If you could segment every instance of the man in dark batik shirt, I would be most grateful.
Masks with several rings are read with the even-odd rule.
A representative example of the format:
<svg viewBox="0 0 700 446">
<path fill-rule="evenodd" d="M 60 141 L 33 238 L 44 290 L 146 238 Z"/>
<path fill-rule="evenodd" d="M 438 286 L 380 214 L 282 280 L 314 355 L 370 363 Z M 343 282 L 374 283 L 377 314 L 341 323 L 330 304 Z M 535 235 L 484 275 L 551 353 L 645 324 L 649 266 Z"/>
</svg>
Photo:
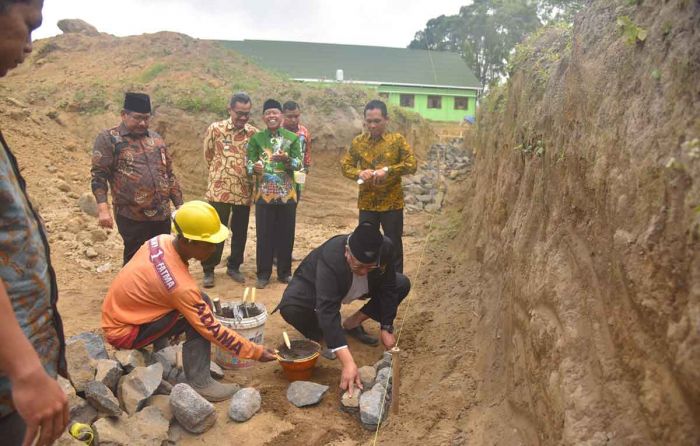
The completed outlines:
<svg viewBox="0 0 700 446">
<path fill-rule="evenodd" d="M 49 247 L 44 227 L 26 192 L 26 183 L 21 174 L 19 166 L 7 143 L 0 132 L 0 443 L 4 446 L 18 446 L 22 444 L 49 445 L 63 433 L 69 417 L 67 398 L 56 380 L 57 372 L 66 376 L 62 324 L 56 307 L 58 296 L 55 273 L 51 265 Z M 41 24 L 43 2 L 39 0 L 0 0 L 0 78 L 23 61 L 32 50 L 31 32 Z"/>
<path fill-rule="evenodd" d="M 126 93 L 121 125 L 103 131 L 98 135 L 94 144 L 92 160 L 92 190 L 98 205 L 100 227 L 112 228 L 114 223 L 107 201 L 107 190 L 111 187 L 112 201 L 117 226 L 124 243 L 123 264 L 127 263 L 143 243 L 157 235 L 170 232 L 171 200 L 177 209 L 183 202 L 182 193 L 172 168 L 172 161 L 162 137 L 148 128 L 151 117 L 151 105 L 149 96 L 141 93 Z"/>
</svg>

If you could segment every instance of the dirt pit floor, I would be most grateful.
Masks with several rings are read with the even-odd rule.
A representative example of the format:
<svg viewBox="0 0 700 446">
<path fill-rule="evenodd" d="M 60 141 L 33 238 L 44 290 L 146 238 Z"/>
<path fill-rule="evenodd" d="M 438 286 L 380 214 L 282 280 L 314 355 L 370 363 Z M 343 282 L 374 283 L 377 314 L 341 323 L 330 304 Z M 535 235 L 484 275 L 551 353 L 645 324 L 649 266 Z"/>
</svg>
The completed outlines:
<svg viewBox="0 0 700 446">
<path fill-rule="evenodd" d="M 319 357 L 311 381 L 330 386 L 319 406 L 296 408 L 286 398 L 288 383 L 278 362 L 256 363 L 252 368 L 225 372 L 224 381 L 258 389 L 262 397 L 262 408 L 252 419 L 244 423 L 238 423 L 227 418 L 228 402 L 216 403 L 218 418 L 213 428 L 201 435 L 193 435 L 183 431 L 179 444 L 186 445 L 238 444 L 253 445 L 329 445 L 344 446 L 370 444 L 375 434 L 364 429 L 356 418 L 340 410 L 340 363 Z M 105 242 L 94 244 L 99 256 L 88 268 L 83 256 L 75 256 L 75 250 L 66 250 L 71 244 L 54 243 L 52 255 L 57 271 L 60 293 L 59 310 L 63 318 L 66 336 L 100 328 L 100 305 L 120 265 L 121 241 L 116 231 L 112 231 Z M 350 233 L 357 223 L 356 184 L 341 176 L 332 157 L 326 165 L 312 171 L 298 208 L 293 270 L 308 252 L 335 234 Z M 255 285 L 255 218 L 252 210 L 244 263 L 240 269 L 247 278 L 244 285 L 235 282 L 226 275 L 225 258 L 231 250 L 227 242 L 222 263 L 216 270 L 216 286 L 205 291 L 213 298 L 218 297 L 222 303 L 242 299 L 244 287 Z M 406 271 L 409 277 L 414 270 L 428 214 L 406 214 L 404 243 Z M 291 338 L 301 337 L 278 313 L 269 315 L 264 330 L 264 344 L 271 348 L 283 342 L 282 331 L 287 331 Z M 350 347 L 358 367 L 375 364 L 384 350 L 382 346 L 370 347 L 349 339 Z M 277 281 L 275 270 L 267 288 L 256 292 L 256 302 L 263 303 L 270 313 L 280 300 L 285 285 Z M 191 260 L 190 271 L 197 280 L 202 281 L 201 265 Z M 84 216 L 85 230 L 97 231 L 97 221 Z M 348 316 L 363 304 L 357 302 L 343 307 L 342 314 Z M 364 323 L 368 332 L 378 337 L 378 323 Z M 108 271 L 101 273 L 95 271 L 99 266 L 109 264 Z M 55 218 L 50 209 L 46 209 L 50 221 Z M 404 315 L 400 307 L 397 326 Z M 71 215 L 64 215 L 61 220 L 69 219 Z"/>
</svg>

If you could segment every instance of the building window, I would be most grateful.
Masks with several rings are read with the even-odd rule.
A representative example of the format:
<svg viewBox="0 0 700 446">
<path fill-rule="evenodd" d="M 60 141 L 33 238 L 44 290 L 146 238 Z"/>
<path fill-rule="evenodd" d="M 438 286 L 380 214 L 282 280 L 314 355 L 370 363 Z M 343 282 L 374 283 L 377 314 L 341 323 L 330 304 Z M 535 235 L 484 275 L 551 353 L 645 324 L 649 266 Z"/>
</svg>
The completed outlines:
<svg viewBox="0 0 700 446">
<path fill-rule="evenodd" d="M 467 110 L 468 108 L 468 98 L 466 97 L 455 97 L 454 100 L 454 109 L 457 110 Z"/>
<path fill-rule="evenodd" d="M 380 92 L 379 95 L 380 98 L 384 100 L 388 100 L 389 96 L 389 93 L 384 92 Z"/>
<path fill-rule="evenodd" d="M 401 94 L 400 97 L 400 106 L 405 107 L 413 108 L 415 103 L 415 96 L 411 94 Z"/>
<path fill-rule="evenodd" d="M 442 108 L 441 103 L 441 96 L 428 96 L 427 103 L 427 108 L 432 109 L 440 109 Z"/>
</svg>

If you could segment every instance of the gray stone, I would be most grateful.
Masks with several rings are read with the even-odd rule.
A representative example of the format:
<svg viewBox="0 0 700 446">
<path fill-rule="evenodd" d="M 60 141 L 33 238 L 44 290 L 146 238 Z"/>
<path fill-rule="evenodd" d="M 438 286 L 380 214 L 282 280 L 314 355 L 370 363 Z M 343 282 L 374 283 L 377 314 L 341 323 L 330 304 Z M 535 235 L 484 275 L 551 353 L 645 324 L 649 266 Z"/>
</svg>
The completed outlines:
<svg viewBox="0 0 700 446">
<path fill-rule="evenodd" d="M 386 388 L 391 388 L 392 372 L 392 367 L 385 367 L 378 371 L 375 382 L 382 384 Z"/>
<path fill-rule="evenodd" d="M 99 256 L 99 253 L 92 247 L 87 247 L 84 252 L 86 257 L 89 259 L 93 259 Z"/>
<path fill-rule="evenodd" d="M 182 344 L 177 344 L 179 345 L 174 345 L 168 346 L 162 349 L 154 354 L 158 355 L 172 367 L 177 367 L 177 357 L 178 353 L 182 351 Z"/>
<path fill-rule="evenodd" d="M 58 375 L 57 380 L 59 385 L 67 396 L 69 408 L 69 417 L 71 421 L 74 421 L 87 424 L 91 424 L 96 420 L 98 415 L 96 410 L 83 399 L 78 396 L 70 381 Z"/>
<path fill-rule="evenodd" d="M 70 192 L 71 189 L 69 184 L 67 183 L 63 180 L 59 180 L 56 182 L 56 186 L 58 189 L 59 190 L 63 192 Z"/>
<path fill-rule="evenodd" d="M 170 398 L 170 405 L 174 416 L 180 425 L 190 432 L 198 434 L 207 430 L 215 423 L 217 414 L 213 405 L 201 396 L 187 384 L 182 383 L 174 386 Z"/>
<path fill-rule="evenodd" d="M 108 359 L 98 359 L 95 364 L 96 371 L 94 380 L 101 382 L 116 394 L 118 382 L 122 375 L 122 368 L 117 361 Z"/>
<path fill-rule="evenodd" d="M 385 352 L 380 360 L 376 363 L 375 362 L 374 367 L 377 371 L 377 372 L 386 367 L 390 367 L 391 365 L 391 355 L 387 352 Z"/>
<path fill-rule="evenodd" d="M 173 385 L 168 382 L 169 381 L 161 380 L 161 382 L 158 388 L 156 389 L 155 394 L 164 395 L 170 395 L 171 391 L 172 391 Z"/>
<path fill-rule="evenodd" d="M 71 383 L 77 392 L 84 392 L 87 383 L 94 380 L 95 370 L 93 363 L 85 343 L 78 341 L 66 345 L 65 351 L 68 371 Z"/>
<path fill-rule="evenodd" d="M 102 336 L 100 334 L 92 332 L 84 332 L 66 339 L 66 346 L 78 342 L 83 343 L 86 347 L 90 358 L 95 360 L 102 359 L 108 359 L 109 357 L 106 350 Z"/>
<path fill-rule="evenodd" d="M 147 358 L 145 354 L 139 350 L 119 350 L 115 352 L 114 357 L 120 364 L 126 372 L 126 373 L 130 373 L 134 368 L 139 367 L 145 367 L 147 364 Z"/>
<path fill-rule="evenodd" d="M 234 394 L 231 400 L 228 413 L 229 417 L 235 421 L 240 422 L 246 421 L 261 409 L 261 396 L 258 390 L 251 388 L 244 388 Z"/>
<path fill-rule="evenodd" d="M 91 36 L 95 36 L 99 35 L 98 30 L 92 25 L 80 19 L 62 19 L 57 22 L 57 26 L 62 32 L 66 34 L 71 33 L 78 33 L 87 35 Z"/>
<path fill-rule="evenodd" d="M 437 204 L 435 203 L 425 204 L 424 210 L 427 212 L 434 213 L 439 211 L 440 210 L 440 206 Z"/>
<path fill-rule="evenodd" d="M 102 418 L 96 421 L 92 426 L 96 439 L 95 444 L 102 446 L 127 446 L 131 444 L 129 436 L 125 428 L 124 417 L 118 418 Z"/>
<path fill-rule="evenodd" d="M 176 423 L 169 428 L 168 443 L 170 445 L 177 445 L 181 441 L 182 437 L 185 433 L 185 431 L 183 427 Z"/>
<path fill-rule="evenodd" d="M 367 389 L 371 387 L 375 380 L 377 372 L 375 368 L 371 366 L 363 366 L 358 369 L 358 373 L 363 386 L 363 388 Z"/>
<path fill-rule="evenodd" d="M 156 407 L 146 407 L 128 419 L 126 425 L 131 441 L 130 446 L 160 446 L 168 441 L 168 433 L 170 422 L 162 415 L 161 410 Z"/>
<path fill-rule="evenodd" d="M 52 444 L 55 446 L 85 446 L 85 443 L 78 440 L 71 436 L 67 430 Z"/>
<path fill-rule="evenodd" d="M 404 203 L 408 205 L 417 203 L 417 201 L 416 197 L 412 194 L 406 194 L 404 197 Z"/>
<path fill-rule="evenodd" d="M 118 417 L 122 414 L 122 410 L 117 399 L 106 385 L 98 381 L 92 381 L 86 385 L 85 396 L 87 401 L 101 414 L 108 416 Z"/>
<path fill-rule="evenodd" d="M 359 400 L 361 392 L 356 388 L 351 396 L 347 391 L 342 394 L 341 401 L 341 409 L 349 413 L 355 414 L 359 414 Z"/>
<path fill-rule="evenodd" d="M 416 198 L 419 202 L 424 203 L 428 203 L 432 202 L 433 198 L 433 196 L 429 194 L 419 194 L 421 195 L 416 195 Z"/>
<path fill-rule="evenodd" d="M 121 378 L 118 387 L 118 395 L 123 407 L 128 414 L 134 414 L 144 406 L 146 401 L 156 390 L 160 386 L 162 379 L 162 368 L 161 364 L 157 363 L 147 367 L 137 367 L 128 375 Z"/>
<path fill-rule="evenodd" d="M 88 192 L 84 192 L 78 200 L 78 205 L 81 211 L 88 215 L 94 217 L 98 217 L 98 209 L 96 201 L 92 193 Z"/>
<path fill-rule="evenodd" d="M 382 421 L 386 418 L 387 412 L 386 408 L 387 408 L 383 394 L 377 391 L 372 390 L 372 391 L 361 393 L 359 404 L 361 421 L 364 425 L 375 426 L 380 423 L 380 416 Z"/>
<path fill-rule="evenodd" d="M 146 407 L 155 407 L 160 410 L 162 416 L 170 423 L 174 418 L 170 404 L 170 397 L 167 395 L 153 395 L 148 399 L 146 403 Z"/>
<path fill-rule="evenodd" d="M 179 379 L 181 372 L 184 376 L 184 372 L 177 368 L 172 368 L 168 375 L 167 380 L 170 384 L 174 385 L 180 382 Z"/>
<path fill-rule="evenodd" d="M 157 362 L 161 364 L 163 368 L 163 379 L 167 380 L 174 366 L 163 353 L 160 351 L 155 353 L 151 357 L 151 359 L 154 363 Z"/>
<path fill-rule="evenodd" d="M 307 381 L 296 381 L 291 383 L 287 391 L 287 399 L 293 404 L 298 407 L 302 407 L 312 405 L 319 403 L 325 393 L 330 387 Z"/>
<path fill-rule="evenodd" d="M 211 360 L 210 367 L 210 372 L 212 377 L 216 379 L 223 379 L 225 375 L 223 370 L 219 365 L 212 361 Z"/>
</svg>

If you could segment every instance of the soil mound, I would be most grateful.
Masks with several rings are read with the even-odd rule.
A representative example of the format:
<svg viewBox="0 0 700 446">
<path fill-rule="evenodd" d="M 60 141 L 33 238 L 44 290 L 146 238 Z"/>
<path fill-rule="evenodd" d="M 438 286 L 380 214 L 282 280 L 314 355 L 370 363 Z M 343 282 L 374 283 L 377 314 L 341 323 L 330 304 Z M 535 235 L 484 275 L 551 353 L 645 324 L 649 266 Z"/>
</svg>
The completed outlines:
<svg viewBox="0 0 700 446">
<path fill-rule="evenodd" d="M 697 74 L 700 69 L 700 4 L 686 1 L 651 2 L 595 1 L 576 20 L 573 28 L 548 28 L 522 45 L 514 59 L 508 84 L 492 91 L 482 105 L 475 142 L 477 154 L 471 178 L 459 193 L 449 192 L 454 209 L 436 223 L 425 268 L 413 281 L 423 285 L 401 342 L 410 352 L 409 390 L 400 392 L 409 409 L 381 435 L 381 444 L 406 444 L 406 428 L 424 444 L 515 444 L 538 445 L 668 444 L 691 445 L 700 443 L 700 191 L 700 93 Z"/>
</svg>

